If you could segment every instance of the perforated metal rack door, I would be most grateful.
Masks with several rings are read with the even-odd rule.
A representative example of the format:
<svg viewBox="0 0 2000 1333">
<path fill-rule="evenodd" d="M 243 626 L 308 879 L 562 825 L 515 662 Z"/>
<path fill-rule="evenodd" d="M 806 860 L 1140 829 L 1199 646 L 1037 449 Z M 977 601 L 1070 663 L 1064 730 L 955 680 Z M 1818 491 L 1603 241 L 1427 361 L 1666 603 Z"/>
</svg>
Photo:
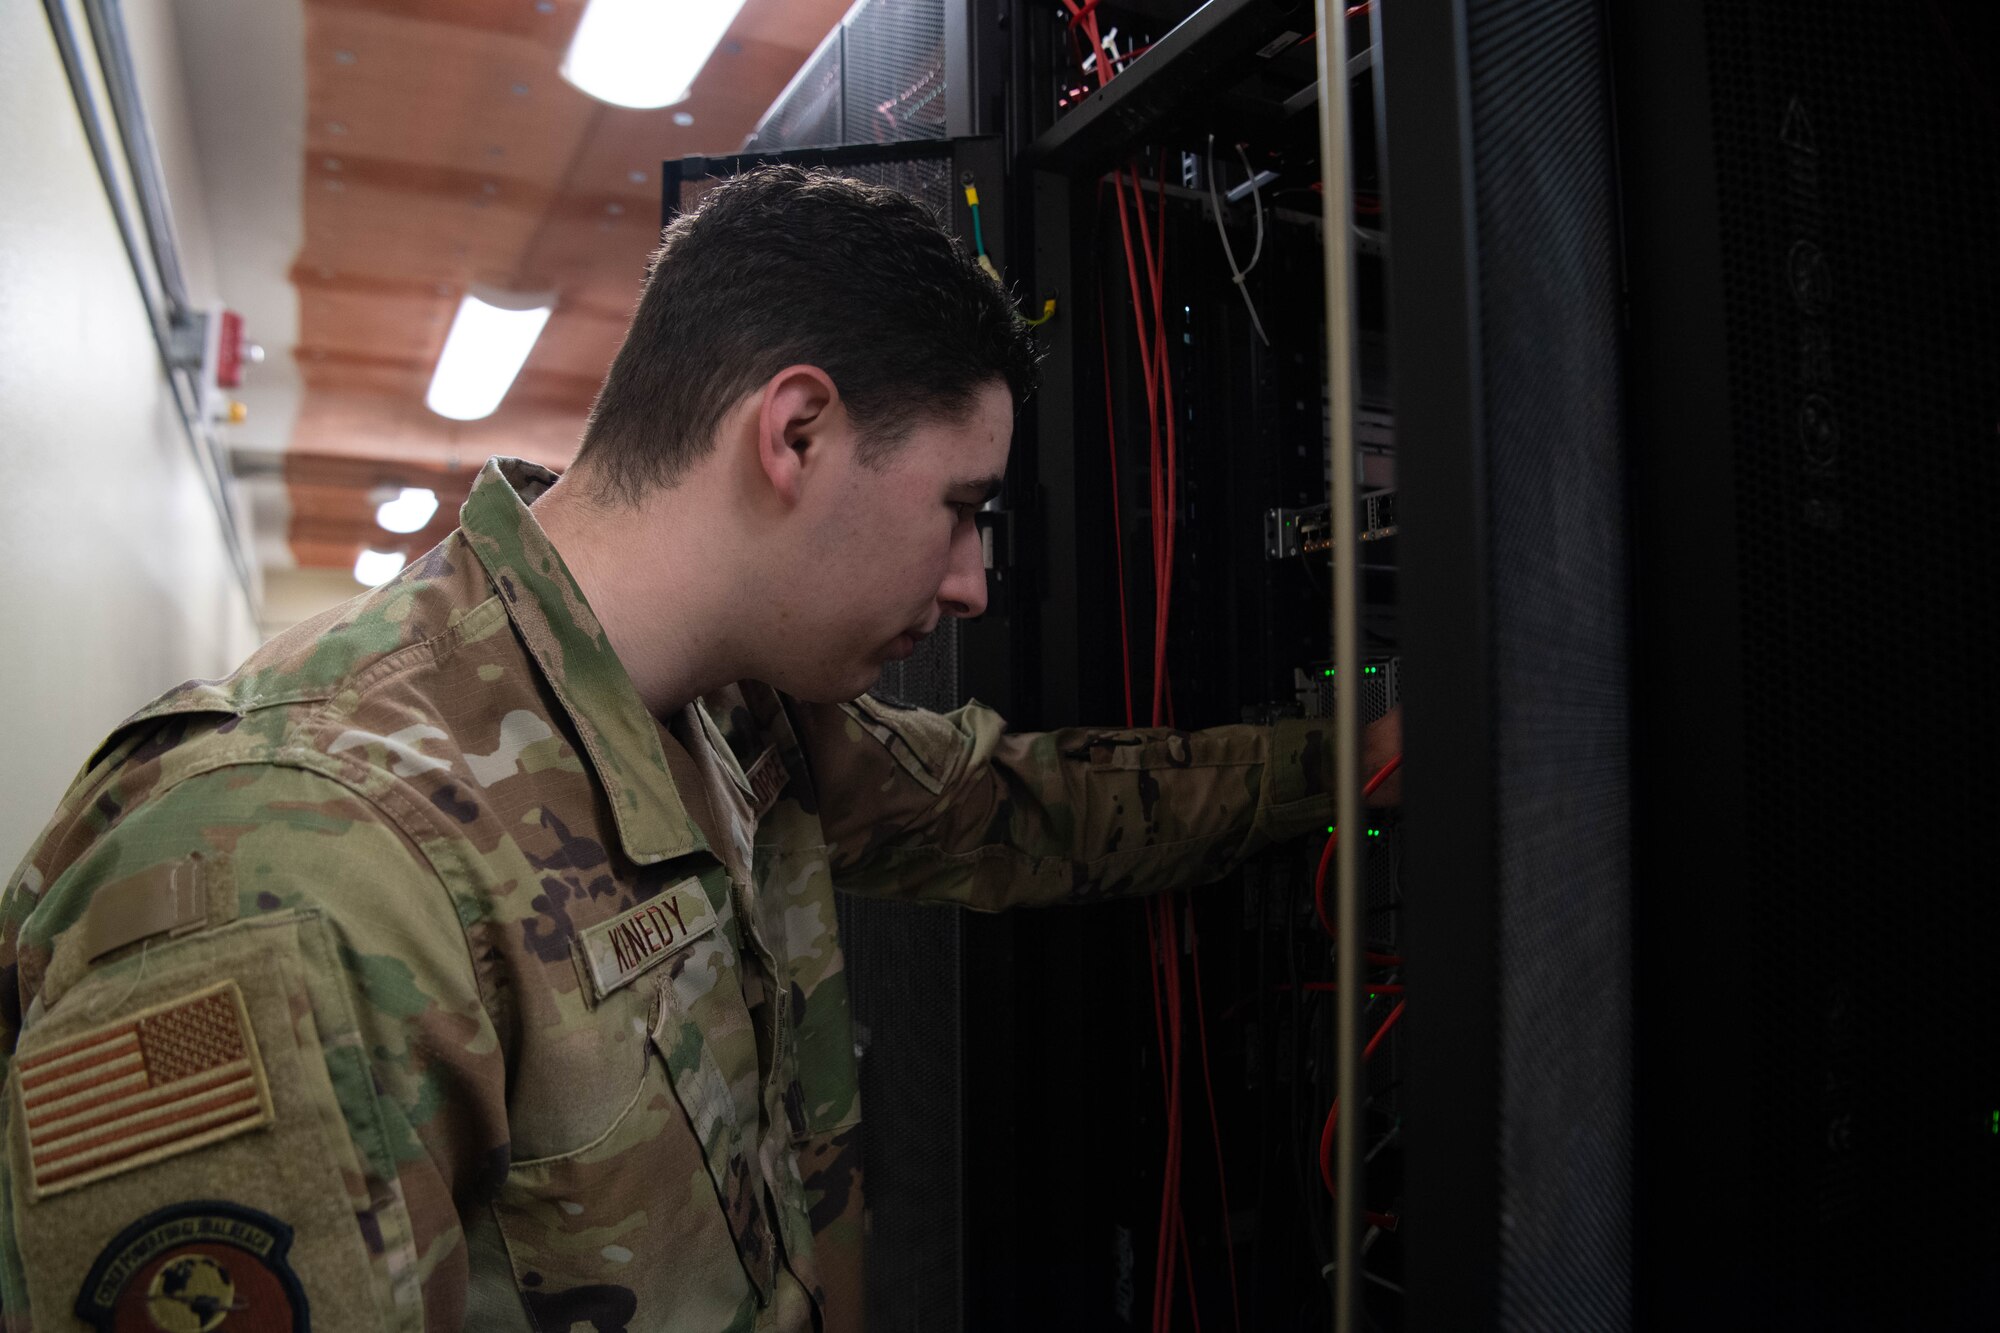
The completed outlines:
<svg viewBox="0 0 2000 1333">
<path fill-rule="evenodd" d="M 867 1242 L 868 1326 L 871 1330 L 957 1330 L 963 1325 L 963 1253 L 962 922 L 953 908 L 841 897 L 837 908 L 850 977 L 850 996 L 862 1053 L 863 1157 L 871 1220 Z M 895 701 L 941 711 L 960 705 L 958 622 L 946 618 L 908 660 L 887 664 L 874 692 Z M 947 223 L 952 215 L 952 157 L 943 147 L 938 156 L 879 162 L 848 162 L 838 170 L 864 182 L 898 190 L 925 204 Z"/>
<path fill-rule="evenodd" d="M 2000 123 L 1994 78 L 2000 36 L 1983 5 L 1910 5 L 1888 23 L 1866 3 L 1763 3 L 1706 4 L 1723 262 L 1741 273 L 1726 285 L 1746 763 L 1750 790 L 1783 795 L 1762 804 L 1748 852 L 1742 928 L 1759 950 L 1758 1021 L 1742 1034 L 1759 1052 L 1754 1111 L 1739 1132 L 1757 1137 L 1769 1188 L 1786 1196 L 1786 1269 L 1809 1275 L 1826 1300 L 1824 1328 L 2000 1328 L 1995 1246 L 2000 1240 L 2000 1099 L 1992 1065 L 2000 1032 L 1996 910 L 1986 829 L 1999 802 L 1994 662 L 2000 655 L 2000 256 Z M 1923 939 L 1926 1002 L 1942 1021 L 1912 1023 L 1905 1002 L 1872 982 L 1891 962 L 1884 935 Z"/>
<path fill-rule="evenodd" d="M 2000 1329 L 2000 968 L 2000 897 L 1992 893 L 1992 813 L 2000 807 L 2000 703 L 1991 666 L 2000 650 L 2000 370 L 2000 30 L 1990 3 L 1947 0 L 1883 9 L 1859 0 L 1744 0 L 1671 7 L 1616 4 L 1628 208 L 1641 686 L 1639 947 L 1640 1303 L 1646 1329 Z M 1884 979 L 1914 965 L 1922 980 L 1920 1005 Z M 1690 958 L 1710 976 L 1740 979 L 1724 987 L 1688 984 Z M 1732 1239 L 1717 1202 L 1755 1231 Z"/>
<path fill-rule="evenodd" d="M 964 1325 L 964 1239 L 963 922 L 954 908 L 855 898 L 842 894 L 837 909 L 860 1059 L 864 1184 L 870 1215 L 865 1249 L 868 1329 L 955 1332 Z M 923 203 L 948 227 L 953 216 L 953 148 L 941 143 L 936 150 L 905 150 L 876 161 L 851 151 L 799 155 L 802 162 L 874 185 L 895 189 Z M 962 704 L 958 622 L 945 619 L 908 660 L 887 665 L 873 692 L 890 701 L 943 711 Z M 761 156 L 700 161 L 711 176 L 765 159 Z"/>
<path fill-rule="evenodd" d="M 762 119 L 746 145 L 762 152 L 838 145 L 846 142 L 844 113 L 843 30 L 836 28 Z"/>
<path fill-rule="evenodd" d="M 1415 701 L 1407 721 L 1405 909 L 1413 996 L 1406 1095 L 1409 1320 L 1416 1329 L 1617 1329 L 1630 1326 L 1631 1291 L 1629 623 L 1619 336 L 1620 280 L 1608 46 L 1599 0 L 1463 0 L 1460 5 L 1381 6 L 1392 254 L 1390 319 L 1398 411 L 1404 686 Z"/>
<path fill-rule="evenodd" d="M 849 143 L 881 143 L 946 137 L 944 0 L 870 0 L 846 20 L 845 115 Z"/>
<path fill-rule="evenodd" d="M 868 1327 L 872 1330 L 957 1330 L 962 1326 L 963 1092 L 961 1073 L 962 921 L 956 908 L 881 901 L 840 895 L 837 910 L 851 979 L 850 994 L 862 1054 L 863 1154 L 871 1222 L 867 1241 Z M 941 711 L 960 705 L 958 623 L 945 619 L 906 661 L 888 664 L 873 692 L 886 699 Z"/>
<path fill-rule="evenodd" d="M 956 1330 L 962 1326 L 963 1236 L 962 922 L 956 909 L 842 897 L 837 908 L 853 983 L 851 993 L 856 1022 L 867 1033 L 862 1064 L 864 1162 L 872 1217 L 867 1252 L 869 1329 Z M 960 705 L 958 622 L 946 618 L 908 660 L 887 664 L 875 692 L 900 702 L 941 711 Z M 943 152 L 938 157 L 844 167 L 846 175 L 910 194 L 946 220 L 951 216 L 952 158 Z"/>
<path fill-rule="evenodd" d="M 1631 1261 L 1629 627 L 1619 346 L 1617 220 L 1607 42 L 1596 0 L 1543 0 L 1531 7 L 1483 0 L 1466 4 L 1473 87 L 1493 608 L 1495 781 L 1502 1064 L 1500 1118 L 1502 1213 L 1500 1321 L 1504 1329 L 1615 1328 L 1629 1322 Z"/>
</svg>

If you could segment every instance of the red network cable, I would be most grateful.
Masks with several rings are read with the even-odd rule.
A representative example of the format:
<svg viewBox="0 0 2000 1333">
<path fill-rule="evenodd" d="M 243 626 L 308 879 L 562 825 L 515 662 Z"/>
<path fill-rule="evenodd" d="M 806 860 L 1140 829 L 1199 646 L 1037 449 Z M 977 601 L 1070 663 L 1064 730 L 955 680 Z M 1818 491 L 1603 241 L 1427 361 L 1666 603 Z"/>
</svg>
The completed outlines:
<svg viewBox="0 0 2000 1333">
<path fill-rule="evenodd" d="M 1403 995 L 1406 989 L 1402 983 L 1379 984 L 1369 984 L 1365 988 L 1367 995 Z M 1219 1015 L 1219 1022 L 1228 1022 L 1234 1018 L 1255 999 L 1255 994 L 1239 998 Z M 1336 983 L 1320 982 L 1309 982 L 1298 986 L 1297 990 L 1308 994 L 1337 993 L 1339 989 Z M 1294 994 L 1294 986 L 1280 983 L 1269 988 L 1272 994 Z"/>
<path fill-rule="evenodd" d="M 1096 9 L 1101 0 L 1088 0 L 1080 5 L 1074 0 L 1063 0 L 1071 16 L 1069 27 L 1073 30 L 1080 26 L 1090 42 L 1094 56 L 1093 64 L 1097 74 L 1100 87 L 1109 81 L 1115 72 L 1110 69 L 1110 62 L 1104 58 L 1103 41 L 1097 20 Z"/>
<path fill-rule="evenodd" d="M 1182 1017 L 1177 945 L 1170 904 L 1161 904 L 1156 923 L 1154 902 L 1145 903 L 1149 956 L 1149 975 L 1153 989 L 1155 1023 L 1165 1103 L 1168 1109 L 1168 1128 L 1159 1231 L 1156 1245 L 1155 1288 L 1152 1314 L 1155 1333 L 1162 1333 L 1170 1326 L 1172 1277 L 1187 1240 L 1178 1189 L 1181 1135 L 1180 1105 L 1180 1052 L 1182 1048 Z M 1193 1306 L 1190 1267 L 1190 1302 Z M 1199 1329 L 1198 1307 L 1194 1319 Z"/>
<path fill-rule="evenodd" d="M 1094 21 L 1094 13 L 1102 0 L 1084 0 L 1083 5 L 1068 4 L 1071 14 L 1069 25 L 1075 27 L 1084 24 L 1087 19 Z"/>
<path fill-rule="evenodd" d="M 1129 167 L 1133 198 L 1130 216 L 1125 203 L 1125 168 L 1113 173 L 1147 407 L 1151 539 L 1155 588 L 1152 725 L 1172 724 L 1172 703 L 1164 655 L 1170 618 L 1178 486 L 1177 433 L 1164 313 L 1165 191 L 1159 188 L 1155 227 L 1149 227 L 1138 169 Z M 1154 1285 L 1153 1326 L 1156 1333 L 1170 1329 L 1173 1273 L 1188 1245 L 1179 1192 L 1182 1115 L 1180 1088 L 1182 1029 L 1179 953 L 1172 895 L 1145 904 L 1156 1033 L 1169 1121 Z M 1190 925 L 1189 949 L 1193 967 L 1203 1075 L 1218 1168 L 1235 1327 L 1241 1329 L 1233 1248 L 1228 1229 L 1226 1181 L 1207 1053 L 1205 1011 L 1201 994 L 1198 943 Z M 1120 599 L 1121 660 L 1127 725 L 1133 724 L 1129 635 L 1123 576 L 1122 522 L 1117 505 L 1115 418 L 1107 341 L 1102 350 L 1106 383 L 1107 438 L 1112 462 L 1113 517 Z M 1072 32 L 1080 27 L 1090 42 L 1099 87 L 1107 84 L 1138 51 L 1108 60 L 1096 13 L 1101 0 L 1065 0 Z M 1149 335 L 1139 279 L 1139 254 L 1144 256 L 1153 320 Z M 1334 844 L 1331 839 L 1315 887 L 1315 902 L 1324 926 L 1323 879 Z M 1197 1333 L 1201 1329 L 1190 1264 L 1185 1271 L 1190 1308 Z M 1401 761 L 1399 755 L 1364 789 L 1371 795 Z M 1403 1011 L 1400 1001 L 1368 1049 L 1370 1053 Z M 1346 10 L 1348 19 L 1366 12 L 1373 6 L 1366 2 Z M 1369 954 L 1370 962 L 1400 963 L 1395 955 Z M 1135 255 L 1131 217 L 1137 217 L 1140 245 Z M 1370 1221 L 1393 1226 L 1395 1219 L 1369 1213 Z M 1105 324 L 1100 289 L 1100 329 Z"/>
<path fill-rule="evenodd" d="M 1108 340 L 1099 336 L 1103 367 L 1113 526 L 1114 566 L 1116 571 L 1125 726 L 1129 729 L 1135 725 L 1132 691 L 1131 659 L 1122 542 L 1122 521 L 1119 501 L 1116 430 Z M 1099 330 L 1105 327 L 1105 309 L 1101 282 L 1098 290 Z"/>
<path fill-rule="evenodd" d="M 1371 0 L 1366 0 L 1362 3 L 1344 9 L 1344 18 L 1350 20 L 1370 13 L 1374 7 Z M 1307 34 L 1294 44 L 1296 46 L 1308 44 L 1316 40 L 1318 33 L 1317 31 Z"/>
<path fill-rule="evenodd" d="M 1218 1177 L 1219 1196 L 1228 1266 L 1234 1327 L 1241 1332 L 1240 1300 L 1233 1258 L 1233 1241 L 1230 1234 L 1230 1211 L 1223 1153 L 1209 1060 L 1204 1001 L 1201 984 L 1198 937 L 1190 912 L 1189 931 L 1194 982 L 1195 1001 L 1203 1079 Z"/>
<path fill-rule="evenodd" d="M 1168 1125 L 1154 1271 L 1152 1326 L 1155 1333 L 1163 1333 L 1170 1327 L 1173 1277 L 1186 1247 L 1186 1228 L 1179 1195 L 1182 1132 L 1180 1066 L 1183 1034 L 1179 955 L 1172 896 L 1144 903 L 1157 1046 Z M 1162 527 L 1160 475 L 1159 370 L 1145 325 L 1146 302 L 1140 293 L 1138 260 L 1131 245 L 1131 229 L 1124 196 L 1125 180 L 1122 169 L 1115 177 L 1128 276 L 1132 289 L 1142 375 L 1146 390 L 1149 426 L 1149 499 L 1151 503 L 1156 689 L 1152 712 L 1153 726 L 1162 720 L 1157 682 L 1160 675 L 1162 603 L 1170 596 L 1170 581 L 1161 578 Z M 1117 507 L 1116 429 L 1107 340 L 1101 353 L 1106 384 L 1107 433 L 1112 467 L 1113 515 L 1120 592 L 1121 642 L 1127 724 L 1133 723 L 1129 643 L 1124 596 L 1121 517 Z M 1188 1266 L 1189 1297 L 1197 1328 L 1200 1322 Z M 1146 267 L 1149 280 L 1158 271 L 1148 245 Z M 1091 15 L 1072 6 L 1076 18 L 1089 24 Z M 1100 297 L 1100 328 L 1104 324 Z"/>
<path fill-rule="evenodd" d="M 1338 841 L 1338 828 L 1331 831 L 1317 867 L 1314 884 L 1314 907 L 1318 919 L 1329 938 L 1337 938 L 1337 933 L 1327 914 L 1325 902 L 1325 892 L 1327 876 Z M 1399 754 L 1388 761 L 1363 784 L 1362 799 L 1373 795 L 1401 766 L 1403 756 Z M 1402 956 L 1386 953 L 1364 952 L 1365 962 L 1381 966 L 1395 966 L 1403 963 Z"/>
<path fill-rule="evenodd" d="M 1331 1106 L 1320 1137 L 1318 1158 L 1322 1181 L 1328 1193 L 1337 1196 L 1331 1161 L 1334 1137 L 1338 1121 L 1339 1102 L 1337 1097 Z M 1406 1002 L 1399 1000 L 1364 1048 L 1362 1059 L 1364 1064 L 1371 1058 L 1403 1015 Z M 1400 1221 L 1395 1215 L 1364 1211 L 1364 1217 L 1370 1224 L 1388 1230 L 1395 1230 Z"/>
<path fill-rule="evenodd" d="M 1158 246 L 1154 246 L 1154 228 L 1149 227 L 1137 166 L 1130 168 L 1133 199 L 1131 213 L 1137 216 L 1140 250 L 1146 260 L 1146 288 L 1141 287 L 1138 257 L 1133 248 L 1133 226 L 1126 207 L 1124 167 L 1113 173 L 1128 279 L 1133 295 L 1135 330 L 1147 400 L 1149 479 L 1149 499 L 1153 518 L 1152 547 L 1155 595 L 1152 726 L 1167 724 L 1172 710 L 1165 694 L 1165 654 L 1170 613 L 1177 485 L 1177 433 L 1164 317 L 1165 193 L 1159 191 Z M 1147 325 L 1147 301 L 1139 293 L 1149 291 L 1153 327 Z"/>
<path fill-rule="evenodd" d="M 1152 726 L 1171 725 L 1172 699 L 1167 687 L 1166 646 L 1170 622 L 1178 495 L 1178 444 L 1164 300 L 1165 191 L 1157 190 L 1155 215 L 1148 219 L 1142 181 L 1136 165 L 1114 170 L 1113 178 L 1148 416 L 1148 478 L 1154 587 Z M 1175 1269 L 1182 1268 L 1196 1333 L 1201 1330 L 1180 1191 L 1184 1126 L 1181 1057 L 1184 1046 L 1183 992 L 1174 895 L 1145 904 L 1156 1034 L 1168 1120 L 1156 1254 L 1153 1312 L 1153 1333 L 1169 1333 Z M 1235 1326 L 1241 1333 L 1240 1304 L 1228 1218 L 1226 1176 L 1207 1050 L 1205 1006 L 1201 992 L 1198 942 L 1190 921 L 1189 954 L 1193 967 L 1198 1040 L 1219 1183 Z M 1107 433 L 1112 465 L 1114 539 L 1121 549 L 1117 560 L 1120 602 L 1121 655 L 1127 724 L 1133 723 L 1129 637 L 1117 493 L 1115 419 L 1107 341 L 1101 350 L 1106 384 Z M 1315 907 L 1322 925 L 1332 935 L 1324 904 L 1325 879 L 1338 838 L 1331 835 L 1315 877 Z M 1322 1174 L 1331 1188 L 1330 1147 L 1338 1110 L 1335 1104 L 1322 1135 Z M 1402 762 L 1399 754 L 1366 781 L 1363 796 L 1373 795 Z M 1364 1053 L 1364 1060 L 1374 1052 L 1404 1010 L 1400 1000 Z M 1369 952 L 1366 961 L 1377 966 L 1401 964 L 1399 955 Z M 1398 1220 L 1387 1214 L 1367 1213 L 1371 1224 L 1393 1228 Z M 1094 12 L 1070 4 L 1077 20 L 1094 29 Z M 1096 61 L 1101 83 L 1109 79 L 1108 60 Z M 1132 202 L 1125 199 L 1128 172 Z M 1105 319 L 1100 291 L 1100 328 Z"/>
<path fill-rule="evenodd" d="M 1327 873 L 1339 841 L 1336 827 L 1331 831 L 1317 867 L 1314 886 L 1314 907 L 1320 923 L 1330 938 L 1338 937 L 1326 914 L 1325 889 Z M 1332 1171 L 1331 1157 L 1339 1107 L 1336 1097 L 1324 1124 L 1319 1145 L 1319 1163 L 1323 1183 L 1330 1194 L 1336 1193 Z M 1405 1001 L 1399 1000 L 1364 1049 L 1362 1057 L 1364 1064 L 1371 1058 L 1404 1013 Z M 1373 795 L 1401 766 L 1403 755 L 1397 754 L 1376 771 L 1362 786 L 1363 799 Z M 1400 1221 L 1395 1215 L 1364 1211 L 1364 1217 L 1371 1225 L 1394 1231 Z M 1364 960 L 1372 965 L 1393 966 L 1404 962 L 1399 955 L 1364 950 Z M 1309 983 L 1306 988 L 1338 991 L 1338 986 L 1323 986 Z M 1392 988 L 1371 986 L 1370 991 L 1386 991 Z M 1392 990 L 1399 994 L 1403 988 L 1396 985 Z"/>
<path fill-rule="evenodd" d="M 1165 315 L 1165 195 L 1158 190 L 1154 216 L 1148 219 L 1140 174 L 1135 166 L 1114 171 L 1114 183 L 1148 417 L 1148 485 L 1151 516 L 1150 542 L 1154 585 L 1151 726 L 1172 725 L 1173 709 L 1165 658 L 1171 608 L 1178 484 L 1178 438 Z M 1181 1061 L 1185 1030 L 1176 896 L 1168 895 L 1145 905 L 1157 1041 L 1168 1122 L 1154 1282 L 1153 1326 L 1156 1333 L 1170 1329 L 1175 1269 L 1182 1269 L 1195 1330 L 1200 1329 L 1181 1193 L 1185 1123 Z M 1229 1230 L 1226 1174 L 1209 1061 L 1198 942 L 1191 925 L 1187 943 L 1196 1008 L 1196 1032 L 1219 1185 L 1235 1327 L 1241 1332 L 1240 1299 Z M 1102 351 L 1114 508 L 1114 534 L 1123 531 L 1117 504 L 1115 416 L 1107 342 Z M 1120 594 L 1121 650 L 1128 726 L 1134 721 L 1122 551 L 1117 559 Z M 1071 4 L 1073 17 L 1088 29 L 1095 19 L 1090 10 Z M 1110 61 L 1097 61 L 1102 80 Z M 1125 199 L 1128 172 L 1132 204 Z M 1100 291 L 1100 328 L 1105 321 Z"/>
<path fill-rule="evenodd" d="M 1149 466 L 1155 594 L 1152 725 L 1158 727 L 1171 721 L 1171 701 L 1165 690 L 1165 651 L 1171 604 L 1177 459 L 1176 434 L 1163 314 L 1164 254 L 1164 199 L 1161 195 L 1157 247 L 1146 220 L 1137 167 L 1131 169 L 1134 212 L 1140 224 L 1141 253 L 1145 256 L 1153 319 L 1150 356 L 1142 303 L 1135 285 L 1134 300 L 1142 368 L 1148 388 Z M 1184 1110 L 1181 1073 L 1183 1042 L 1182 997 L 1175 895 L 1152 904 L 1157 913 L 1172 1043 L 1168 1101 L 1168 1136 L 1163 1173 L 1161 1237 L 1157 1249 L 1155 1319 L 1161 1333 L 1171 1327 L 1171 1290 L 1175 1267 L 1184 1267 L 1193 1324 L 1200 1333 L 1200 1311 L 1194 1295 L 1181 1197 Z M 1126 226 L 1128 275 L 1136 268 Z M 1198 980 L 1199 958 L 1191 939 L 1189 956 Z M 1205 1020 L 1198 1022 L 1206 1068 Z M 1218 1162 L 1222 1159 L 1218 1133 L 1211 1118 Z M 1234 1291 L 1233 1245 L 1229 1256 Z"/>
</svg>

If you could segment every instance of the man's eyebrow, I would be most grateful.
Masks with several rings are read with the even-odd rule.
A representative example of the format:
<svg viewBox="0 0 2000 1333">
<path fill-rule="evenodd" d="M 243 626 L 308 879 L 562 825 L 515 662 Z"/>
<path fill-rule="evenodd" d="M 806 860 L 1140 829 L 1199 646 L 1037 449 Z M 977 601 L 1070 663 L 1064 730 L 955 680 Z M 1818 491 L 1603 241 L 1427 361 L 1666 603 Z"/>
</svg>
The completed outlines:
<svg viewBox="0 0 2000 1333">
<path fill-rule="evenodd" d="M 975 491 L 979 496 L 978 503 L 984 503 L 998 496 L 1002 488 L 1002 477 L 998 475 L 983 477 L 962 479 L 952 484 L 952 493 L 961 494 Z"/>
</svg>

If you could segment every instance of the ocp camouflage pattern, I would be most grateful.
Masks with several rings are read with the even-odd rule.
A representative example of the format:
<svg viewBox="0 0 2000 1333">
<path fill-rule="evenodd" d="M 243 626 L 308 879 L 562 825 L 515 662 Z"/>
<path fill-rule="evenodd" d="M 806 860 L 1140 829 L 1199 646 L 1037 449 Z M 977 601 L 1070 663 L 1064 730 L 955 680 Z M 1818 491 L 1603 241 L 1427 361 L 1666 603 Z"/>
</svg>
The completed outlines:
<svg viewBox="0 0 2000 1333">
<path fill-rule="evenodd" d="M 229 943 L 256 927 L 284 927 L 303 979 L 292 991 L 293 1044 L 324 1062 L 326 1159 L 365 1259 L 371 1326 L 414 1329 L 795 1330 L 861 1326 L 863 1212 L 857 1074 L 833 891 L 1003 908 L 1190 887 L 1219 877 L 1265 844 L 1324 824 L 1327 738 L 1305 722 L 1191 732 L 1074 730 L 1016 735 L 976 702 L 946 716 L 863 698 L 842 706 L 807 705 L 750 682 L 710 695 L 665 727 L 647 714 L 587 603 L 526 509 L 554 475 L 498 459 L 481 472 L 456 533 L 390 583 L 271 641 L 227 680 L 179 686 L 120 726 L 87 765 L 0 901 L 0 1067 L 67 1009 L 111 1015 L 140 981 L 153 988 L 213 939 L 218 958 L 254 957 Z M 578 969 L 576 934 L 694 877 L 721 924 L 598 1000 Z M 78 927 L 98 891 L 193 873 L 232 899 L 202 933 L 137 941 L 94 960 L 80 956 Z M 0 1301 L 9 1328 L 70 1327 L 70 1293 L 44 1292 L 20 1241 L 47 1219 L 9 1175 L 0 1246 Z M 250 1166 L 243 1201 L 293 1225 L 308 1209 Z M 68 1242 L 92 1254 L 132 1218 L 106 1204 Z M 772 750 L 787 779 L 760 813 L 744 772 Z M 144 1171 L 75 1193 L 164 1205 Z"/>
</svg>

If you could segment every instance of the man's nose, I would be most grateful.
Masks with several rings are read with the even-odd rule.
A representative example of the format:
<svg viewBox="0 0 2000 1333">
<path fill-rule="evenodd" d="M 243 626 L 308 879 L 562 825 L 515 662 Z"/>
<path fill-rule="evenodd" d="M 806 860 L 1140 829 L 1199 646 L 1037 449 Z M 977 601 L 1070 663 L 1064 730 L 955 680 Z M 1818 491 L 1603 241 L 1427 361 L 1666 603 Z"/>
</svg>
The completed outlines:
<svg viewBox="0 0 2000 1333">
<path fill-rule="evenodd" d="M 962 618 L 976 617 L 984 612 L 988 603 L 986 575 L 981 536 L 975 523 L 964 523 L 954 535 L 947 572 L 938 592 L 938 599 L 944 614 Z"/>
</svg>

